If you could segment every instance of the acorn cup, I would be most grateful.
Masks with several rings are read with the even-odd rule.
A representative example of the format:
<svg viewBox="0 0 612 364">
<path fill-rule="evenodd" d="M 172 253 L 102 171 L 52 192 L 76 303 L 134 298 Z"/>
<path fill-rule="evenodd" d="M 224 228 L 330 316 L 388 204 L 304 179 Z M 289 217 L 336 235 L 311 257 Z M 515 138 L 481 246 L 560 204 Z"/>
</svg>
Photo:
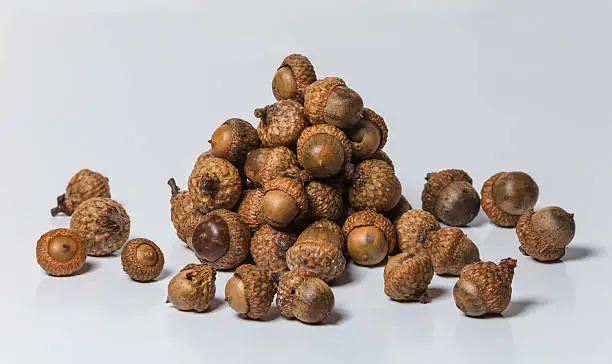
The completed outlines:
<svg viewBox="0 0 612 364">
<path fill-rule="evenodd" d="M 188 191 L 181 191 L 179 187 L 176 184 L 174 178 L 170 178 L 167 183 L 171 188 L 171 196 L 170 200 L 171 206 L 171 220 L 179 238 L 181 240 L 186 243 L 193 233 L 197 225 L 204 219 L 205 215 L 199 212 L 195 207 L 193 203 L 193 200 Z"/>
<path fill-rule="evenodd" d="M 308 214 L 311 219 L 326 219 L 334 221 L 338 221 L 341 217 L 343 210 L 343 196 L 339 190 L 321 182 L 317 181 L 312 181 L 306 185 L 305 190 L 308 201 Z"/>
<path fill-rule="evenodd" d="M 343 226 L 343 233 L 346 238 L 348 253 L 356 264 L 366 266 L 373 266 L 383 261 L 386 257 L 394 252 L 396 244 L 396 233 L 392 223 L 387 218 L 380 214 L 370 210 L 365 210 L 354 213 L 347 218 Z"/>
<path fill-rule="evenodd" d="M 342 129 L 351 129 L 363 117 L 363 101 L 360 95 L 353 90 L 347 87 L 345 82 L 341 79 L 336 77 L 328 77 L 311 84 L 306 90 L 304 96 L 304 105 L 306 116 L 312 124 L 330 124 Z"/>
<path fill-rule="evenodd" d="M 434 231 L 440 230 L 441 228 L 436 218 L 431 214 L 422 210 L 414 209 L 416 210 L 410 210 L 401 215 L 394 223 L 397 232 L 398 246 L 400 251 L 415 254 L 421 249 L 428 233 Z"/>
<path fill-rule="evenodd" d="M 550 206 L 542 209 L 536 212 L 532 210 L 521 216 L 516 227 L 516 231 L 520 244 L 520 250 L 523 254 L 528 255 L 539 261 L 545 262 L 558 260 L 564 256 L 566 247 L 570 244 L 575 234 L 575 228 L 574 214 L 570 214 L 561 208 L 554 206 Z"/>
<path fill-rule="evenodd" d="M 471 263 L 480 261 L 479 252 L 477 247 L 459 228 L 453 227 L 448 227 L 435 231 L 431 231 L 425 235 L 423 247 L 432 261 L 436 275 L 459 275 L 463 267 Z"/>
<path fill-rule="evenodd" d="M 105 198 L 111 198 L 110 192 L 109 179 L 101 174 L 87 169 L 83 169 L 76 173 L 70 180 L 66 188 L 66 192 L 57 197 L 57 206 L 51 209 L 51 215 L 55 216 L 61 213 L 70 216 L 79 205 L 88 199 L 96 197 Z"/>
<path fill-rule="evenodd" d="M 422 303 L 429 303 L 429 298 L 426 292 L 427 288 L 433 277 L 434 271 L 433 265 L 429 257 L 422 255 L 415 256 L 407 253 L 400 253 L 389 258 L 384 271 L 384 291 L 387 296 L 396 301 L 419 301 Z"/>
<path fill-rule="evenodd" d="M 237 118 L 230 118 L 214 131 L 212 136 L 209 142 L 211 146 L 211 153 L 216 157 L 223 158 L 237 165 L 243 164 L 249 151 L 258 147 L 260 143 L 257 131 L 251 124 L 244 120 Z"/>
<path fill-rule="evenodd" d="M 317 178 L 325 178 L 334 176 L 340 174 L 351 161 L 351 155 L 352 151 L 350 143 L 343 131 L 332 125 L 324 124 L 319 125 L 314 125 L 305 129 L 302 133 L 297 142 L 297 155 L 299 163 L 310 176 Z"/>
<path fill-rule="evenodd" d="M 295 54 L 291 54 L 284 59 L 274 75 L 272 83 L 272 88 L 274 96 L 277 100 L 287 100 L 285 99 L 295 100 L 302 104 L 304 101 L 304 93 L 306 88 L 311 84 L 316 81 L 316 76 L 314 68 L 306 56 Z"/>
<path fill-rule="evenodd" d="M 370 209 L 379 212 L 383 212 L 391 210 L 396 206 L 400 199 L 402 194 L 402 187 L 391 166 L 385 162 L 378 160 L 369 159 L 362 162 L 357 165 L 351 179 L 348 194 L 348 200 L 351 207 L 356 211 Z"/>
<path fill-rule="evenodd" d="M 539 188 L 535 181 L 527 174 L 523 172 L 500 172 L 489 178 L 484 184 L 481 191 L 481 203 L 483 209 L 491 221 L 495 224 L 502 227 L 515 227 L 521 215 L 534 208 L 537 202 L 539 194 Z"/>
<path fill-rule="evenodd" d="M 225 288 L 225 298 L 231 308 L 238 313 L 252 319 L 260 319 L 268 312 L 271 306 L 276 290 L 274 283 L 270 280 L 267 274 L 253 265 L 247 264 L 238 267 L 233 275 L 227 282 Z"/>
<path fill-rule="evenodd" d="M 73 274 L 83 267 L 86 261 L 87 253 L 87 249 L 85 241 L 82 235 L 72 230 L 62 228 L 58 228 L 50 231 L 42 235 L 37 242 L 36 247 L 36 258 L 38 263 L 45 272 L 52 276 L 67 276 Z"/>
<path fill-rule="evenodd" d="M 168 285 L 168 294 L 166 303 L 172 303 L 176 309 L 183 311 L 190 311 L 203 312 L 208 310 L 214 298 L 216 290 L 215 279 L 216 281 L 216 271 L 213 266 L 207 263 L 201 264 L 188 264 L 177 274 L 171 279 Z"/>
<path fill-rule="evenodd" d="M 480 198 L 477 191 L 472 187 L 472 179 L 465 171 L 456 169 L 451 169 L 433 173 L 428 173 L 426 178 L 427 182 L 422 193 L 423 210 L 432 214 L 439 220 L 450 226 L 465 226 L 477 216 L 480 209 Z"/>
<path fill-rule="evenodd" d="M 261 208 L 264 194 L 263 189 L 257 188 L 246 192 L 238 208 L 237 212 L 242 222 L 253 231 L 255 231 L 265 224 L 261 211 Z"/>
<path fill-rule="evenodd" d="M 262 187 L 268 182 L 276 178 L 285 177 L 297 179 L 306 182 L 311 179 L 304 171 L 300 170 L 297 157 L 288 147 L 281 146 L 272 148 L 259 148 L 252 151 L 248 154 L 244 168 L 247 178 L 258 187 Z"/>
<path fill-rule="evenodd" d="M 302 183 L 297 180 L 283 177 L 272 180 L 265 185 L 263 190 L 264 194 L 261 208 L 263 219 L 272 226 L 277 227 L 285 227 L 294 220 L 305 215 L 307 212 L 308 206 L 307 197 Z"/>
<path fill-rule="evenodd" d="M 357 160 L 362 160 L 368 158 L 383 148 L 386 143 L 388 135 L 388 128 L 383 118 L 372 110 L 364 107 L 362 117 L 357 124 L 345 132 L 351 142 L 352 152 L 352 156 Z"/>
<path fill-rule="evenodd" d="M 295 146 L 299 137 L 302 132 L 308 125 L 304 112 L 303 106 L 298 102 L 291 100 L 281 100 L 274 104 L 259 108 L 254 111 L 254 116 L 260 119 L 257 131 L 263 147 L 269 147 L 284 146 L 291 147 Z"/>
<path fill-rule="evenodd" d="M 257 230 L 252 236 L 250 244 L 250 250 L 253 260 L 258 268 L 264 271 L 275 272 L 288 269 L 285 257 L 287 250 L 296 242 L 296 236 L 282 231 L 266 224 Z"/>
</svg>

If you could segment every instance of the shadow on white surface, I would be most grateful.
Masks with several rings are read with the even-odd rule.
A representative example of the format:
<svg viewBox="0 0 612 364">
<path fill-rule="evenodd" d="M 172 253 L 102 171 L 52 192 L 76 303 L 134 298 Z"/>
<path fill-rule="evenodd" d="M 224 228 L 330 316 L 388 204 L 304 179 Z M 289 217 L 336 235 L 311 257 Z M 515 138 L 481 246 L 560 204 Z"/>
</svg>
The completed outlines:
<svg viewBox="0 0 612 364">
<path fill-rule="evenodd" d="M 347 286 L 352 284 L 355 283 L 355 276 L 353 271 L 351 271 L 355 268 L 350 264 L 348 262 L 346 268 L 342 274 L 331 282 L 329 283 L 330 287 L 332 287 Z"/>
<path fill-rule="evenodd" d="M 566 248 L 566 253 L 560 260 L 566 262 L 578 260 L 586 260 L 600 256 L 605 256 L 606 254 L 604 250 L 593 246 L 585 245 L 579 245 L 577 246 L 571 245 Z"/>
<path fill-rule="evenodd" d="M 94 271 L 99 268 L 99 263 L 92 261 L 86 261 L 84 265 L 76 272 L 71 276 L 77 276 L 89 273 L 90 272 Z"/>
<path fill-rule="evenodd" d="M 168 268 L 164 268 L 160 274 L 154 281 L 155 282 L 157 282 L 165 280 L 167 278 L 171 277 L 172 273 L 172 271 Z"/>
<path fill-rule="evenodd" d="M 523 299 L 519 298 L 517 299 L 512 299 L 507 309 L 503 312 L 501 316 L 505 318 L 510 318 L 512 317 L 525 315 L 534 310 L 539 306 L 545 305 L 547 302 L 543 300 L 531 298 L 525 298 Z"/>
</svg>

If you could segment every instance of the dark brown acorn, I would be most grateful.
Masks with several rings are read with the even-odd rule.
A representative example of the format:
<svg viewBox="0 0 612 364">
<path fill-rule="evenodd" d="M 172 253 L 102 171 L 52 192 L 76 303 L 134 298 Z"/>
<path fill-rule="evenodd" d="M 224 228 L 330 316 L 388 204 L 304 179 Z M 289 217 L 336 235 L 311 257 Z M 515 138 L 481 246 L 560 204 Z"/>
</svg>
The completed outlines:
<svg viewBox="0 0 612 364">
<path fill-rule="evenodd" d="M 480 198 L 477 191 L 472 187 L 472 179 L 465 171 L 456 169 L 451 169 L 433 173 L 428 173 L 426 178 L 427 182 L 422 193 L 422 198 L 423 210 L 432 214 L 439 220 L 450 226 L 463 226 L 469 223 L 477 216 L 480 209 Z"/>
</svg>

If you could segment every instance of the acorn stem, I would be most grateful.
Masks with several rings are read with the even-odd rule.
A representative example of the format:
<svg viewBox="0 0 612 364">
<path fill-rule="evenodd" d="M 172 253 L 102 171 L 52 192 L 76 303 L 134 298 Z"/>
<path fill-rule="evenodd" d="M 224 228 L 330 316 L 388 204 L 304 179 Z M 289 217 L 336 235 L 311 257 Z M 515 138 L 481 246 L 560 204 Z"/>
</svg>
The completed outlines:
<svg viewBox="0 0 612 364">
<path fill-rule="evenodd" d="M 167 183 L 171 188 L 171 195 L 173 196 L 179 193 L 180 192 L 180 188 L 177 186 L 174 178 L 170 178 Z"/>
<path fill-rule="evenodd" d="M 265 121 L 265 119 L 267 111 L 267 105 L 266 107 L 260 108 L 255 109 L 254 114 L 255 117 L 260 119 L 263 121 Z"/>
<path fill-rule="evenodd" d="M 52 216 L 56 216 L 60 213 L 64 213 L 66 215 L 70 215 L 70 212 L 66 204 L 66 198 L 65 194 L 61 194 L 63 195 L 58 196 L 56 200 L 58 205 L 50 210 Z"/>
<path fill-rule="evenodd" d="M 507 258 L 502 260 L 501 261 L 498 265 L 498 269 L 499 269 L 501 274 L 501 278 L 505 281 L 505 283 L 509 285 L 512 282 L 514 274 L 514 270 L 517 264 L 517 263 L 516 259 L 511 258 Z"/>
</svg>

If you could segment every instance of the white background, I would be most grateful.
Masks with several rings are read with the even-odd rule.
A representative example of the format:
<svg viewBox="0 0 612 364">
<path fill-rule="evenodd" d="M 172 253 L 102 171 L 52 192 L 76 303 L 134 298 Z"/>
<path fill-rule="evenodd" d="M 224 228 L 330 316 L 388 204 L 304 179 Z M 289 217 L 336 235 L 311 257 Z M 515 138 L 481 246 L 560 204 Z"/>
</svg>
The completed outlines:
<svg viewBox="0 0 612 364">
<path fill-rule="evenodd" d="M 227 2 L 118 0 L 94 1 L 48 0 L 4 2 L 0 3 L 0 193 L 2 197 L 0 241 L 4 249 L 0 266 L 0 363 L 93 363 L 191 363 L 195 362 L 382 363 L 546 363 L 609 362 L 612 353 L 611 314 L 610 220 L 612 59 L 610 44 L 612 8 L 609 1 L 567 1 L 405 0 L 375 5 L 372 1 L 275 1 Z M 351 265 L 342 283 L 333 287 L 337 305 L 330 325 L 308 326 L 279 317 L 275 308 L 262 323 L 238 318 L 221 299 L 229 273 L 218 274 L 217 299 L 211 313 L 182 313 L 164 303 L 169 277 L 195 258 L 175 236 L 169 217 L 169 177 L 174 176 L 183 187 L 192 166 L 215 127 L 231 116 L 253 121 L 253 109 L 274 101 L 270 87 L 271 78 L 285 54 L 303 52 L 313 61 L 319 77 L 339 75 L 363 96 L 366 104 L 385 116 L 391 132 L 386 150 L 393 158 L 406 195 L 417 208 L 426 172 L 458 167 L 469 171 L 478 190 L 487 177 L 499 171 L 524 170 L 531 174 L 540 185 L 539 207 L 556 204 L 576 214 L 577 234 L 562 263 L 543 265 L 519 254 L 514 230 L 493 227 L 482 213 L 466 232 L 479 246 L 483 260 L 518 257 L 512 303 L 502 318 L 469 319 L 456 309 L 451 296 L 455 279 L 435 277 L 431 283 L 432 304 L 393 303 L 383 293 L 382 268 L 361 268 Z M 68 217 L 50 218 L 49 210 L 72 174 L 86 167 L 110 176 L 113 197 L 124 204 L 132 219 L 132 237 L 147 237 L 157 242 L 166 255 L 166 266 L 158 282 L 138 285 L 122 272 L 119 257 L 88 258 L 89 271 L 75 277 L 49 278 L 35 261 L 35 240 L 49 229 L 68 225 Z"/>
</svg>

